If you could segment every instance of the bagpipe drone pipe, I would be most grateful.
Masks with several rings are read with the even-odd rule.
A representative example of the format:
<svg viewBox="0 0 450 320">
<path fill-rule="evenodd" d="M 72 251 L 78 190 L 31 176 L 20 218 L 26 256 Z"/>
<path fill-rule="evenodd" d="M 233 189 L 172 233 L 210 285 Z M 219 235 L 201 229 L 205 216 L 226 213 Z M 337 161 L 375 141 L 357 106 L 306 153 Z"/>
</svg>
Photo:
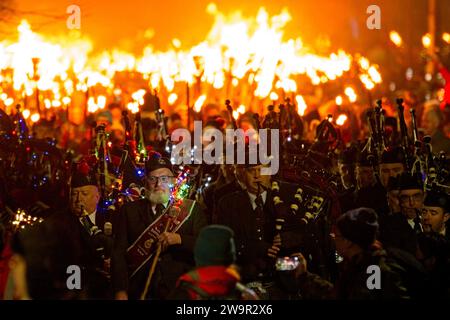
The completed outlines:
<svg viewBox="0 0 450 320">
<path fill-rule="evenodd" d="M 57 207 L 62 206 L 68 196 L 67 182 L 69 177 L 73 154 L 69 151 L 60 150 L 56 145 L 57 141 L 51 138 L 37 139 L 29 129 L 20 111 L 20 105 L 16 105 L 17 111 L 15 115 L 10 117 L 1 110 L 0 119 L 0 168 L 1 202 L 14 211 L 20 208 L 35 211 L 33 207 L 38 202 L 43 203 L 42 207 L 50 206 Z"/>
<path fill-rule="evenodd" d="M 323 120 L 317 128 L 316 137 L 312 144 L 301 140 L 301 133 L 296 130 L 302 126 L 301 119 L 293 116 L 289 117 L 290 102 L 286 101 L 287 108 L 282 105 L 278 114 L 271 105 L 269 112 L 263 122 L 263 127 L 273 129 L 279 129 L 281 133 L 279 138 L 283 141 L 280 158 L 282 159 L 279 171 L 272 186 L 275 208 L 287 215 L 291 225 L 283 224 L 283 230 L 294 228 L 301 234 L 299 248 L 308 259 L 312 270 L 329 279 L 335 271 L 335 255 L 334 244 L 330 235 L 335 221 L 340 214 L 340 209 L 338 195 L 338 177 L 332 171 L 333 152 L 339 142 L 339 133 L 328 119 Z M 283 184 L 282 198 L 277 193 Z M 283 221 L 289 221 L 285 217 Z"/>
</svg>

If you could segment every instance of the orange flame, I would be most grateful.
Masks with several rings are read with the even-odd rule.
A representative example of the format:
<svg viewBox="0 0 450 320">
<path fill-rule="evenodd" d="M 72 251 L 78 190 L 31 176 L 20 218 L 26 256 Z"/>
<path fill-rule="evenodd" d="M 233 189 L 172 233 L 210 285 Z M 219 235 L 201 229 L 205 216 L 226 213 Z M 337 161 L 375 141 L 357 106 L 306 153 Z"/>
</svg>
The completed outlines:
<svg viewBox="0 0 450 320">
<path fill-rule="evenodd" d="M 401 47 L 402 43 L 402 39 L 400 35 L 397 31 L 391 31 L 389 34 L 390 39 L 397 47 Z"/>
<path fill-rule="evenodd" d="M 345 122 L 346 122 L 348 118 L 347 115 L 343 114 L 341 114 L 341 116 L 340 114 L 336 120 L 336 124 L 339 126 L 343 126 Z"/>
<path fill-rule="evenodd" d="M 196 101 L 194 105 L 194 111 L 198 113 L 199 112 L 200 112 L 203 105 L 206 99 L 206 95 L 201 95 Z"/>
<path fill-rule="evenodd" d="M 429 48 L 431 44 L 431 35 L 429 33 L 425 34 L 422 38 L 422 43 L 424 47 L 425 48 Z"/>
<path fill-rule="evenodd" d="M 295 99 L 296 99 L 297 105 L 297 111 L 300 116 L 303 116 L 307 107 L 306 103 L 304 99 L 301 95 L 297 95 Z"/>
<path fill-rule="evenodd" d="M 105 107 L 107 94 L 128 92 L 115 87 L 115 73 L 128 71 L 140 73 L 151 89 L 166 89 L 159 92 L 168 92 L 163 101 L 171 105 L 180 100 L 180 91 L 176 92 L 178 83 L 186 83 L 190 85 L 199 82 L 209 95 L 213 89 L 219 90 L 228 86 L 228 82 L 233 87 L 250 85 L 253 95 L 259 98 L 273 98 L 279 92 L 298 94 L 298 76 L 307 76 L 314 85 L 335 80 L 349 71 L 353 62 L 360 64 L 360 79 L 369 90 L 382 81 L 376 66 L 371 65 L 365 57 L 354 58 L 341 49 L 328 55 L 318 55 L 310 48 L 305 45 L 300 37 L 284 40 L 284 30 L 291 17 L 287 9 L 283 10 L 278 14 L 271 16 L 264 8 L 260 8 L 255 17 L 244 17 L 239 11 L 228 16 L 220 12 L 215 4 L 211 4 L 206 11 L 214 17 L 214 23 L 205 40 L 190 48 L 183 48 L 180 39 L 173 39 L 171 49 L 163 52 L 157 51 L 150 45 L 145 48 L 140 56 L 118 50 L 105 51 L 95 56 L 90 55 L 93 43 L 76 33 L 57 39 L 46 38 L 32 31 L 30 25 L 24 20 L 18 27 L 19 35 L 17 41 L 0 41 L 0 73 L 8 68 L 13 70 L 13 77 L 10 82 L 17 96 L 32 96 L 37 87 L 44 95 L 43 100 L 48 99 L 52 107 L 66 106 L 72 102 L 72 96 L 77 90 L 91 95 L 87 102 L 89 112 L 94 112 Z M 139 91 L 132 93 L 132 98 L 127 98 L 123 101 L 133 113 L 143 104 L 143 94 Z M 201 93 L 193 108 L 199 112 L 207 97 Z M 4 104 L 12 105 L 16 98 L 2 98 Z"/>
<path fill-rule="evenodd" d="M 445 32 L 445 33 L 442 34 L 442 40 L 448 44 L 450 44 L 450 33 Z"/>
</svg>

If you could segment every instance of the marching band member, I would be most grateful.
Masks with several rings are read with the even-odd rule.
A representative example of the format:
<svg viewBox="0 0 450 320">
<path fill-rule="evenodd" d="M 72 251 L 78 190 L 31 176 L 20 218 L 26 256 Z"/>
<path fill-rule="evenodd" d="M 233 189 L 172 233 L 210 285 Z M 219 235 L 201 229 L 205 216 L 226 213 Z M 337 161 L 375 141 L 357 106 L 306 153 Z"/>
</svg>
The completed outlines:
<svg viewBox="0 0 450 320">
<path fill-rule="evenodd" d="M 170 187 L 175 181 L 172 165 L 168 159 L 156 156 L 147 161 L 145 183 L 148 191 L 145 199 L 139 200 L 125 204 L 119 214 L 115 235 L 112 262 L 112 273 L 113 287 L 116 299 L 138 299 L 143 292 L 149 272 L 151 259 L 147 261 L 138 271 L 129 269 L 127 257 L 127 250 L 153 222 L 159 218 L 169 202 Z M 193 268 L 193 250 L 196 238 L 201 229 L 206 225 L 206 217 L 194 201 L 191 213 L 186 220 L 180 222 L 181 228 L 176 232 L 165 232 L 158 235 L 157 242 L 162 245 L 163 252 L 155 272 L 155 278 L 149 291 L 148 297 L 162 299 L 175 287 L 175 283 L 179 276 Z"/>
</svg>

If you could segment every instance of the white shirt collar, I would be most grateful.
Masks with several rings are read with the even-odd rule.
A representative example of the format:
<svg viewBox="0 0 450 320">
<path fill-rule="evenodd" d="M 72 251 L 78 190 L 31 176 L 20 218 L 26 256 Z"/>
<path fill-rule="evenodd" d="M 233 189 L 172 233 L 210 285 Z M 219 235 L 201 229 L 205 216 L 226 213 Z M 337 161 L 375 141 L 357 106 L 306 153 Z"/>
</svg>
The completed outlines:
<svg viewBox="0 0 450 320">
<path fill-rule="evenodd" d="M 255 210 L 257 206 L 255 201 L 257 197 L 257 195 L 255 195 L 249 192 L 247 192 L 248 194 L 249 195 L 253 210 Z M 263 201 L 264 205 L 265 204 L 267 196 L 267 191 L 265 191 L 261 193 L 261 197 Z"/>
<path fill-rule="evenodd" d="M 412 228 L 414 229 L 415 225 L 414 219 L 407 219 L 408 223 L 411 227 Z"/>
<path fill-rule="evenodd" d="M 89 214 L 89 217 L 92 223 L 95 225 L 96 219 L 96 211 L 97 211 L 96 209 L 93 213 Z"/>
<path fill-rule="evenodd" d="M 95 211 L 90 214 L 88 214 L 88 216 L 91 222 L 95 225 L 96 223 L 95 224 L 96 220 L 96 211 L 98 210 L 93 210 Z M 82 222 L 82 217 L 79 218 L 80 222 Z"/>
</svg>

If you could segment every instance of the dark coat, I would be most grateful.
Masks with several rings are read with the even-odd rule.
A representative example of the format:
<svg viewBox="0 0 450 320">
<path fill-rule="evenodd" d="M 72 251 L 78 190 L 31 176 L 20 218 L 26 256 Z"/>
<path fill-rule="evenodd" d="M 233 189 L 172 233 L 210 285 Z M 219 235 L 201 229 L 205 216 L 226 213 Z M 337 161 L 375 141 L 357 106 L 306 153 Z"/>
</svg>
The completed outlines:
<svg viewBox="0 0 450 320">
<path fill-rule="evenodd" d="M 80 222 L 78 217 L 73 214 L 67 209 L 53 213 L 42 223 L 48 232 L 46 241 L 52 241 L 51 249 L 48 250 L 52 252 L 51 263 L 56 270 L 60 269 L 65 271 L 69 265 L 78 265 L 81 269 L 81 290 L 79 298 L 94 299 L 112 299 L 112 294 L 110 276 L 105 269 L 105 259 L 111 256 L 112 244 L 112 237 L 105 236 L 102 232 L 92 237 Z M 107 218 L 103 215 L 97 214 L 99 223 Z M 66 279 L 69 276 L 65 274 Z"/>
<path fill-rule="evenodd" d="M 383 245 L 383 246 L 387 248 L 392 247 L 400 249 L 408 252 L 414 256 L 416 255 L 417 245 L 417 240 L 416 233 L 413 228 L 409 225 L 407 219 L 402 213 L 396 213 L 380 221 L 380 234 L 379 238 Z"/>
<path fill-rule="evenodd" d="M 112 262 L 112 275 L 114 292 L 123 291 L 128 291 L 129 299 L 138 299 L 143 291 L 152 259 L 150 259 L 130 280 L 128 267 L 126 259 L 126 250 L 157 217 L 152 211 L 151 204 L 148 200 L 144 199 L 125 204 L 118 215 L 114 243 Z M 152 282 L 151 295 L 155 298 L 164 298 L 174 288 L 178 277 L 192 269 L 194 265 L 193 256 L 193 250 L 196 239 L 200 231 L 206 224 L 206 218 L 198 205 L 195 205 L 190 217 L 188 219 L 177 232 L 181 237 L 182 244 L 169 247 L 166 252 L 162 253 Z"/>
<path fill-rule="evenodd" d="M 218 219 L 218 205 L 221 199 L 229 194 L 242 190 L 242 188 L 237 181 L 237 180 L 232 181 L 234 182 L 227 183 L 220 186 L 216 186 L 216 187 L 213 194 L 213 201 L 214 203 L 213 208 L 212 219 L 212 223 L 217 223 Z"/>
<path fill-rule="evenodd" d="M 271 263 L 273 266 L 275 262 L 270 260 L 267 256 L 267 251 L 272 245 L 273 239 L 275 235 L 275 214 L 270 192 L 269 190 L 267 196 L 264 206 L 264 219 L 262 228 L 257 228 L 255 224 L 255 213 L 252 207 L 250 199 L 246 191 L 241 190 L 234 192 L 223 197 L 219 203 L 217 213 L 218 213 L 217 222 L 233 229 L 235 236 L 235 240 L 237 255 L 237 263 L 242 269 L 241 274 L 244 282 L 256 280 L 260 273 L 266 274 L 269 271 Z"/>
<path fill-rule="evenodd" d="M 243 282 L 253 281 L 257 279 L 259 274 L 263 274 L 263 277 L 271 277 L 275 261 L 267 256 L 267 251 L 272 245 L 274 237 L 277 232 L 275 228 L 276 224 L 277 213 L 273 203 L 273 196 L 270 190 L 267 191 L 267 196 L 264 206 L 264 219 L 262 228 L 256 227 L 256 214 L 252 207 L 250 198 L 247 192 L 239 187 L 238 191 L 235 191 L 221 197 L 217 207 L 215 223 L 222 224 L 228 226 L 234 230 L 237 254 L 237 264 L 242 268 L 241 273 Z M 281 234 L 282 244 L 279 256 L 287 255 L 296 251 L 302 246 L 303 238 L 302 229 L 293 215 L 286 215 Z M 289 205 L 290 198 L 286 194 L 293 191 L 286 185 L 281 184 L 280 194 L 285 202 Z M 230 185 L 231 190 L 234 187 Z"/>
<path fill-rule="evenodd" d="M 387 194 L 385 189 L 378 183 L 374 185 L 366 188 L 359 189 L 355 191 L 354 199 L 354 203 L 353 207 L 348 210 L 363 207 L 371 208 L 376 211 L 378 215 L 384 217 L 383 213 L 389 212 L 389 208 L 387 200 Z"/>
<path fill-rule="evenodd" d="M 389 258 L 384 250 L 375 248 L 357 255 L 348 261 L 343 262 L 341 268 L 340 276 L 335 286 L 315 275 L 307 272 L 301 275 L 298 279 L 298 286 L 301 294 L 304 299 L 329 299 L 333 297 L 342 300 L 357 300 L 404 299 L 409 298 L 407 291 L 402 281 L 401 274 L 403 270 L 396 262 Z M 372 265 L 377 265 L 380 269 L 381 289 L 369 289 L 367 285 L 367 280 L 372 275 L 367 273 L 367 268 Z"/>
</svg>

